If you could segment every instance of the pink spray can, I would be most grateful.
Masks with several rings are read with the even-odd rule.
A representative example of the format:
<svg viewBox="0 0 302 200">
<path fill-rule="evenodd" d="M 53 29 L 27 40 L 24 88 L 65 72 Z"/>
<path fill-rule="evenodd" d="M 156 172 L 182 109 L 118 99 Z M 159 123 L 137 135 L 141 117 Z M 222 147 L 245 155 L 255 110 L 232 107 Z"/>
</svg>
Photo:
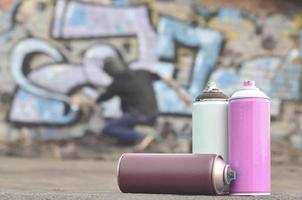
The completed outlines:
<svg viewBox="0 0 302 200">
<path fill-rule="evenodd" d="M 255 86 L 255 82 L 247 80 L 243 84 L 243 88 L 232 95 L 229 102 L 228 113 L 229 157 L 230 166 L 237 172 L 237 180 L 231 184 L 230 193 L 234 195 L 267 195 L 271 193 L 271 167 L 270 144 L 270 104 L 269 97 L 267 96 Z"/>
</svg>

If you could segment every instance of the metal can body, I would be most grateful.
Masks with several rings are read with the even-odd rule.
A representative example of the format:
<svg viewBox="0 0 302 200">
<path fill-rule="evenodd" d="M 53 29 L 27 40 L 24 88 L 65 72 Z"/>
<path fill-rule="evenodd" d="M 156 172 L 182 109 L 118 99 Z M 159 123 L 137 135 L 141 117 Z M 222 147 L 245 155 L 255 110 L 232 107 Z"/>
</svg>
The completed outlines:
<svg viewBox="0 0 302 200">
<path fill-rule="evenodd" d="M 237 180 L 231 184 L 230 193 L 236 195 L 259 195 L 270 194 L 271 190 L 271 169 L 270 146 L 270 102 L 268 98 L 264 98 L 256 94 L 255 98 L 254 96 L 231 99 L 229 102 L 229 107 L 228 118 L 229 122 L 228 126 L 229 130 L 229 160 L 230 166 L 237 172 Z"/>
<path fill-rule="evenodd" d="M 228 148 L 227 123 L 227 119 L 228 101 L 214 100 L 209 101 L 199 101 L 193 103 L 192 120 L 192 153 L 209 154 L 217 154 L 222 156 L 224 160 L 228 161 Z"/>
<path fill-rule="evenodd" d="M 157 193 L 180 194 L 222 194 L 227 193 L 229 188 L 227 180 L 232 180 L 227 177 L 230 171 L 230 169 L 219 156 L 215 155 L 181 154 L 123 154 L 120 159 L 118 166 L 118 184 L 121 191 L 127 193 Z"/>
</svg>

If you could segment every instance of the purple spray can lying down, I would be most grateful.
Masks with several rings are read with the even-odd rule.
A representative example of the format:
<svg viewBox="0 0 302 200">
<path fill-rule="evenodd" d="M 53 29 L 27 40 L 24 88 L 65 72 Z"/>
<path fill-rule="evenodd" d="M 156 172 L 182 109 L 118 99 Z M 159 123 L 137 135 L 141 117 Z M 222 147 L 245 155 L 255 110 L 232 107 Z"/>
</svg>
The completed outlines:
<svg viewBox="0 0 302 200">
<path fill-rule="evenodd" d="M 229 185 L 231 181 L 235 179 L 235 172 L 223 161 L 222 157 L 214 154 L 123 154 L 120 159 L 117 170 L 118 170 L 118 184 L 121 191 L 127 193 L 145 193 L 188 194 L 207 194 L 211 195 L 216 194 L 227 194 L 229 191 Z"/>
</svg>

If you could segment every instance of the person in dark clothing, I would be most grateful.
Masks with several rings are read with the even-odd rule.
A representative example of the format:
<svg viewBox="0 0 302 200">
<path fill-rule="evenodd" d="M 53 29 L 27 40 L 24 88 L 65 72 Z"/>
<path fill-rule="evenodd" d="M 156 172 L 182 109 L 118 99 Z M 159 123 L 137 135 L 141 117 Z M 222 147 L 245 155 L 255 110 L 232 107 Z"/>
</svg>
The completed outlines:
<svg viewBox="0 0 302 200">
<path fill-rule="evenodd" d="M 121 97 L 121 107 L 123 114 L 121 117 L 108 122 L 103 130 L 104 134 L 114 137 L 125 142 L 138 143 L 152 140 L 151 135 L 145 135 L 142 133 L 138 133 L 134 128 L 136 125 L 141 124 L 154 125 L 158 112 L 158 108 L 155 93 L 153 86 L 154 81 L 162 80 L 170 86 L 176 91 L 187 106 L 191 106 L 191 98 L 170 78 L 161 76 L 156 73 L 144 70 L 129 70 L 124 63 L 123 65 L 122 59 L 118 59 L 113 57 L 109 57 L 104 60 L 104 65 L 103 70 L 114 79 L 108 87 L 105 93 L 99 96 L 96 101 L 93 102 L 89 105 L 95 106 L 99 103 L 110 99 L 115 96 Z"/>
</svg>

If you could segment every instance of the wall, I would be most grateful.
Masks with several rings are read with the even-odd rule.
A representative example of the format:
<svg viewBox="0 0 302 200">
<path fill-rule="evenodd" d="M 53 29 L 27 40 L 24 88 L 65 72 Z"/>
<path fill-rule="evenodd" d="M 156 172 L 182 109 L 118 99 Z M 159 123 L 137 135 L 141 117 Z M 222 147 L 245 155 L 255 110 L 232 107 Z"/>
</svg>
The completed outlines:
<svg viewBox="0 0 302 200">
<path fill-rule="evenodd" d="M 62 138 L 81 135 L 88 129 L 100 130 L 103 123 L 99 115 L 116 118 L 119 114 L 119 99 L 115 98 L 104 104 L 102 112 L 88 112 L 85 116 L 70 106 L 70 95 L 88 86 L 102 90 L 112 81 L 102 70 L 103 59 L 110 56 L 122 55 L 131 69 L 143 68 L 173 77 L 184 87 L 193 99 L 204 87 L 209 80 L 214 81 L 225 91 L 230 94 L 239 87 L 239 83 L 245 79 L 254 79 L 259 87 L 272 98 L 273 136 L 287 141 L 298 147 L 302 147 L 302 136 L 300 125 L 301 90 L 300 85 L 301 67 L 302 17 L 300 8 L 302 8 L 298 1 L 240 1 L 181 1 L 163 0 L 159 1 L 101 0 L 23 0 L 0 0 L 0 71 L 1 115 L 2 139 L 9 140 L 19 136 L 21 130 L 31 137 L 38 134 L 45 138 Z M 190 110 L 186 108 L 175 93 L 161 82 L 155 84 L 157 98 L 161 112 L 173 116 L 190 115 Z M 184 126 L 187 126 L 188 118 L 183 118 Z"/>
</svg>

